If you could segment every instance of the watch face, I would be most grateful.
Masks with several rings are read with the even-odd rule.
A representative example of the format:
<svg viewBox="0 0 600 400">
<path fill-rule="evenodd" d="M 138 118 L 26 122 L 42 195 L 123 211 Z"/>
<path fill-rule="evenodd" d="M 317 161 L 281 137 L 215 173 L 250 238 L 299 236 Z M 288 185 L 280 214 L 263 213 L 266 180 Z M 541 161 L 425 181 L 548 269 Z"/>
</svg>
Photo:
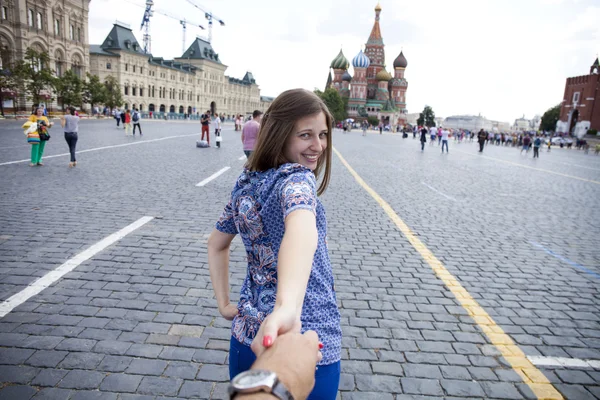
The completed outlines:
<svg viewBox="0 0 600 400">
<path fill-rule="evenodd" d="M 249 370 L 238 375 L 233 379 L 232 384 L 237 390 L 242 390 L 252 388 L 262 387 L 266 387 L 271 388 L 275 382 L 275 374 L 269 371 L 261 370 Z"/>
</svg>

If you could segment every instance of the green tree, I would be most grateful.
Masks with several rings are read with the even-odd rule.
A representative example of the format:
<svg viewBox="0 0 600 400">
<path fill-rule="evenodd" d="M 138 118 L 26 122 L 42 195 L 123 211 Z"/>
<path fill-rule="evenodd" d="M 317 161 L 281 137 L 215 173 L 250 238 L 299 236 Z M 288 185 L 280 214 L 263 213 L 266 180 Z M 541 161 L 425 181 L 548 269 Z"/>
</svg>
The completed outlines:
<svg viewBox="0 0 600 400">
<path fill-rule="evenodd" d="M 429 106 L 425 106 L 423 112 L 421 112 L 419 117 L 417 120 L 417 124 L 422 126 L 433 127 L 436 125 L 435 122 L 435 115 L 433 109 Z"/>
<path fill-rule="evenodd" d="M 55 83 L 55 79 L 53 75 L 53 71 L 49 68 L 49 57 L 47 52 L 38 52 L 31 48 L 27 48 L 24 59 L 16 63 L 13 71 L 19 83 L 20 89 L 22 89 L 26 95 L 27 99 L 33 101 L 36 105 L 43 101 L 52 101 L 53 98 L 52 93 Z"/>
<path fill-rule="evenodd" d="M 3 117 L 4 115 L 4 110 L 3 105 L 5 97 L 12 97 L 16 103 L 16 96 L 17 90 L 19 86 L 19 81 L 18 77 L 14 74 L 12 66 L 7 66 L 4 68 L 0 69 L 0 112 Z M 14 104 L 12 108 L 16 110 L 16 106 Z"/>
<path fill-rule="evenodd" d="M 559 104 L 547 110 L 543 115 L 541 119 L 540 125 L 540 129 L 544 131 L 553 131 L 556 129 L 556 125 L 559 119 L 561 106 Z"/>
<path fill-rule="evenodd" d="M 378 126 L 380 121 L 379 120 L 376 116 L 368 116 L 367 118 L 367 122 L 371 125 L 375 127 L 377 127 Z"/>
<path fill-rule="evenodd" d="M 120 85 L 117 79 L 113 76 L 108 76 L 105 80 L 104 84 L 106 92 L 105 105 L 111 109 L 115 107 L 121 107 L 124 101 L 122 95 Z"/>
<path fill-rule="evenodd" d="M 90 104 L 92 108 L 98 104 L 105 104 L 107 96 L 107 91 L 106 86 L 102 83 L 97 75 L 92 75 L 88 73 L 87 76 L 87 80 L 84 84 L 83 95 L 83 101 Z"/>
<path fill-rule="evenodd" d="M 70 106 L 80 106 L 82 103 L 82 95 L 84 84 L 80 78 L 71 70 L 67 70 L 62 77 L 57 77 L 55 83 L 56 92 L 58 99 L 62 106 L 63 110 L 65 109 L 65 105 Z"/>
<path fill-rule="evenodd" d="M 321 98 L 328 108 L 333 117 L 335 121 L 341 121 L 347 118 L 345 103 L 344 101 L 335 88 L 327 88 L 324 93 L 317 89 L 313 92 Z"/>
</svg>

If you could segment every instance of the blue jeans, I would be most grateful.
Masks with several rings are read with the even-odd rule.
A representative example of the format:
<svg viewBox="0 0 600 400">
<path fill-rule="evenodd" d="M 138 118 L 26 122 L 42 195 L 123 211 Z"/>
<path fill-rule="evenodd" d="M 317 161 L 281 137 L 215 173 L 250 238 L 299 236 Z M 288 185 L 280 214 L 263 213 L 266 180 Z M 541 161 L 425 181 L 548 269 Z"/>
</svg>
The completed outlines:
<svg viewBox="0 0 600 400">
<path fill-rule="evenodd" d="M 444 150 L 444 145 L 446 148 L 446 152 L 448 152 L 448 140 L 444 140 L 440 141 L 442 142 L 442 154 Z"/>
<path fill-rule="evenodd" d="M 341 363 L 339 361 L 335 363 L 323 366 L 319 366 L 315 373 L 315 386 L 312 391 L 307 400 L 335 400 L 338 391 L 341 369 Z M 229 365 L 230 380 L 241 372 L 249 370 L 256 358 L 250 347 L 243 344 L 232 336 L 230 342 Z"/>
</svg>

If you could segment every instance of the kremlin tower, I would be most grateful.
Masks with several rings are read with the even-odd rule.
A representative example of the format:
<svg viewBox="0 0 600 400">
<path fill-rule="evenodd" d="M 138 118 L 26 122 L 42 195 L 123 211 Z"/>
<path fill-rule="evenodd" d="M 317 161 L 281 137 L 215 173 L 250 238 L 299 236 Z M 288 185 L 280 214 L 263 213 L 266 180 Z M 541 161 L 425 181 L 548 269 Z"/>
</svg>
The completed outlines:
<svg viewBox="0 0 600 400">
<path fill-rule="evenodd" d="M 369 116 L 375 116 L 387 125 L 406 124 L 406 93 L 408 84 L 404 76 L 407 62 L 402 50 L 393 62 L 394 72 L 393 77 L 385 68 L 385 50 L 381 33 L 380 22 L 382 7 L 378 4 L 375 8 L 375 21 L 364 50 L 360 50 L 358 54 L 352 59 L 353 77 L 348 70 L 350 65 L 341 50 L 331 63 L 330 68 L 334 71 L 333 79 L 329 76 L 326 89 L 330 87 L 335 88 L 341 96 L 348 99 L 348 117 L 361 120 Z"/>
</svg>

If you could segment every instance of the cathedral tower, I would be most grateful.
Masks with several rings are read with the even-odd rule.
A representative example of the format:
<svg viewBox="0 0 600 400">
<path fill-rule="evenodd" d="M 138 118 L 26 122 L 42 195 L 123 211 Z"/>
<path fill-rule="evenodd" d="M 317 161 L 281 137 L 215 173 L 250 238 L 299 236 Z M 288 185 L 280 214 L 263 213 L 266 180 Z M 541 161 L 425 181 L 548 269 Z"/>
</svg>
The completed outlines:
<svg viewBox="0 0 600 400">
<path fill-rule="evenodd" d="M 342 84 L 343 80 L 342 79 L 344 72 L 348 69 L 349 65 L 348 61 L 343 54 L 342 50 L 340 50 L 339 54 L 335 57 L 330 66 L 334 72 L 333 82 L 332 86 L 338 90 L 338 93 L 342 88 Z"/>
<path fill-rule="evenodd" d="M 370 64 L 370 59 L 361 51 L 353 58 L 352 63 L 354 71 L 354 76 L 352 81 L 350 97 L 348 103 L 348 115 L 356 117 L 364 117 L 365 115 L 364 107 L 366 103 L 367 93 L 367 87 L 366 72 Z"/>
<path fill-rule="evenodd" d="M 370 60 L 370 65 L 367 70 L 368 98 L 371 99 L 375 98 L 378 86 L 376 76 L 384 67 L 385 59 L 384 46 L 379 23 L 380 19 L 380 14 L 382 9 L 379 3 L 375 8 L 375 21 L 370 35 L 365 48 L 365 53 Z"/>
<path fill-rule="evenodd" d="M 393 64 L 394 68 L 394 78 L 391 82 L 392 101 L 393 101 L 395 105 L 402 113 L 406 113 L 406 98 L 407 82 L 404 76 L 405 69 L 407 66 L 407 61 L 402 51 L 395 60 Z"/>
</svg>

